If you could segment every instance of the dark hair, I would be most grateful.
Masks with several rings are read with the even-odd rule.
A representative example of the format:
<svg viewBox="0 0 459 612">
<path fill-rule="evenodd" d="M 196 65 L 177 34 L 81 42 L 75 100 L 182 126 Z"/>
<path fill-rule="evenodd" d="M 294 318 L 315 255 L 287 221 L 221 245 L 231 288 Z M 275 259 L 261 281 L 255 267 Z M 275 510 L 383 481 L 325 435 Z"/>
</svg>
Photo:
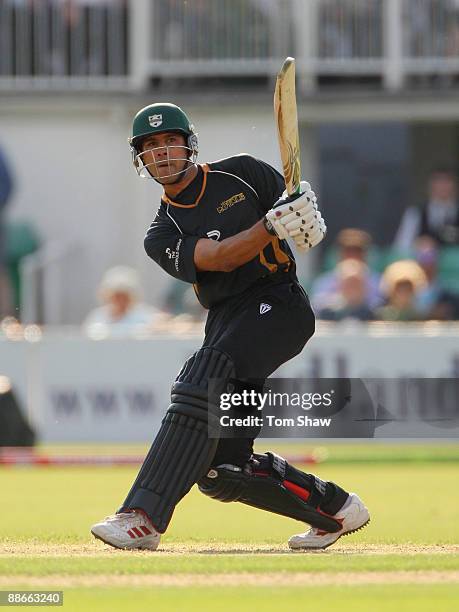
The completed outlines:
<svg viewBox="0 0 459 612">
<path fill-rule="evenodd" d="M 336 238 L 336 244 L 341 248 L 354 248 L 358 249 L 367 250 L 371 243 L 371 237 L 366 231 L 355 228 L 345 228 L 339 232 Z"/>
<path fill-rule="evenodd" d="M 452 167 L 448 166 L 438 166 L 433 168 L 430 172 L 430 178 L 431 178 L 437 175 L 449 176 L 450 177 L 456 179 L 457 177 L 455 170 Z"/>
</svg>

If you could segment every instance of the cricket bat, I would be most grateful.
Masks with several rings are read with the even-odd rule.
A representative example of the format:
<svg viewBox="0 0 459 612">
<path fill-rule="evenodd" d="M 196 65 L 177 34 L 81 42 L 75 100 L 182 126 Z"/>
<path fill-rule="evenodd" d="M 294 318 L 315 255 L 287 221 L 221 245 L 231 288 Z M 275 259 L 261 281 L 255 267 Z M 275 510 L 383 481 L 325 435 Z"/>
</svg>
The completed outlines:
<svg viewBox="0 0 459 612">
<path fill-rule="evenodd" d="M 300 194 L 300 183 L 301 177 L 298 121 L 295 88 L 295 58 L 287 57 L 277 77 L 274 96 L 274 110 L 278 136 L 280 153 L 286 187 L 289 196 L 293 197 Z"/>
</svg>

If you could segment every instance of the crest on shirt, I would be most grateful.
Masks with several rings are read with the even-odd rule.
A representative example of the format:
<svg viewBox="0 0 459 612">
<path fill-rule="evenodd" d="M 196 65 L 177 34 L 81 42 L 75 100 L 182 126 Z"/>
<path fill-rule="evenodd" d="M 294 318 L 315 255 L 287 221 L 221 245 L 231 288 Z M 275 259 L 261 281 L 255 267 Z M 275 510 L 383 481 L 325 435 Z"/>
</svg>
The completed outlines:
<svg viewBox="0 0 459 612">
<path fill-rule="evenodd" d="M 220 239 L 221 233 L 219 230 L 212 230 L 208 232 L 206 234 L 210 239 L 218 241 Z"/>
<path fill-rule="evenodd" d="M 150 126 L 155 128 L 160 126 L 161 125 L 163 121 L 162 114 L 154 114 L 156 115 L 149 116 L 148 119 Z"/>
</svg>

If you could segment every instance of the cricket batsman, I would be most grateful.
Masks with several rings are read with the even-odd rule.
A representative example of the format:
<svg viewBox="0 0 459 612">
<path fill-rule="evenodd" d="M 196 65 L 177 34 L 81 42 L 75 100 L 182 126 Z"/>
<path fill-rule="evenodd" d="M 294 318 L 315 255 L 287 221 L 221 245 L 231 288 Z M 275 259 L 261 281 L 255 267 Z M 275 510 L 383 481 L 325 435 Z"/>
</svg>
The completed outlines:
<svg viewBox="0 0 459 612">
<path fill-rule="evenodd" d="M 283 177 L 270 165 L 247 154 L 238 155 L 206 164 L 197 164 L 198 142 L 194 127 L 182 109 L 170 103 L 156 103 L 141 109 L 134 118 L 130 143 L 135 168 L 140 176 L 152 179 L 162 185 L 164 190 L 157 214 L 147 233 L 144 244 L 147 254 L 171 276 L 193 284 L 198 300 L 208 311 L 203 344 L 186 362 L 172 385 L 170 405 L 136 479 L 118 512 L 93 526 L 92 535 L 119 549 L 156 549 L 171 520 L 175 507 L 196 482 L 202 494 L 222 502 L 238 502 L 288 517 L 309 525 L 309 531 L 290 537 L 289 546 L 293 549 L 325 549 L 344 535 L 357 531 L 369 522 L 369 512 L 359 497 L 336 484 L 302 472 L 273 452 L 253 453 L 253 438 L 241 437 L 212 439 L 208 434 L 209 410 L 209 379 L 233 379 L 247 386 L 250 379 L 264 380 L 282 364 L 299 354 L 314 332 L 315 320 L 307 296 L 298 281 L 295 270 L 295 259 L 285 239 L 290 238 L 300 252 L 316 246 L 326 234 L 326 226 L 317 206 L 317 199 L 308 182 L 301 181 L 301 195 L 292 201 L 286 195 Z"/>
</svg>

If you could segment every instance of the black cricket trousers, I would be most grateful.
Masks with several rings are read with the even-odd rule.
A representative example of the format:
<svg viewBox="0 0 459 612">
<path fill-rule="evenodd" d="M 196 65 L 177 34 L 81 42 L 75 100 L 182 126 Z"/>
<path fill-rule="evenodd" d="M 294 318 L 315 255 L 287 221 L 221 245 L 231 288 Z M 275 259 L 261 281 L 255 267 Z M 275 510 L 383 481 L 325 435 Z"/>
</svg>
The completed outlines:
<svg viewBox="0 0 459 612">
<path fill-rule="evenodd" d="M 271 283 L 259 286 L 210 310 L 206 325 L 203 347 L 211 346 L 228 354 L 235 364 L 236 375 L 237 379 L 265 379 L 281 365 L 300 353 L 304 346 L 314 333 L 315 327 L 315 318 L 307 296 L 297 281 L 289 279 L 287 282 Z M 253 439 L 241 438 L 222 439 L 219 442 L 212 465 L 216 466 L 226 463 L 243 467 L 253 453 Z"/>
</svg>

